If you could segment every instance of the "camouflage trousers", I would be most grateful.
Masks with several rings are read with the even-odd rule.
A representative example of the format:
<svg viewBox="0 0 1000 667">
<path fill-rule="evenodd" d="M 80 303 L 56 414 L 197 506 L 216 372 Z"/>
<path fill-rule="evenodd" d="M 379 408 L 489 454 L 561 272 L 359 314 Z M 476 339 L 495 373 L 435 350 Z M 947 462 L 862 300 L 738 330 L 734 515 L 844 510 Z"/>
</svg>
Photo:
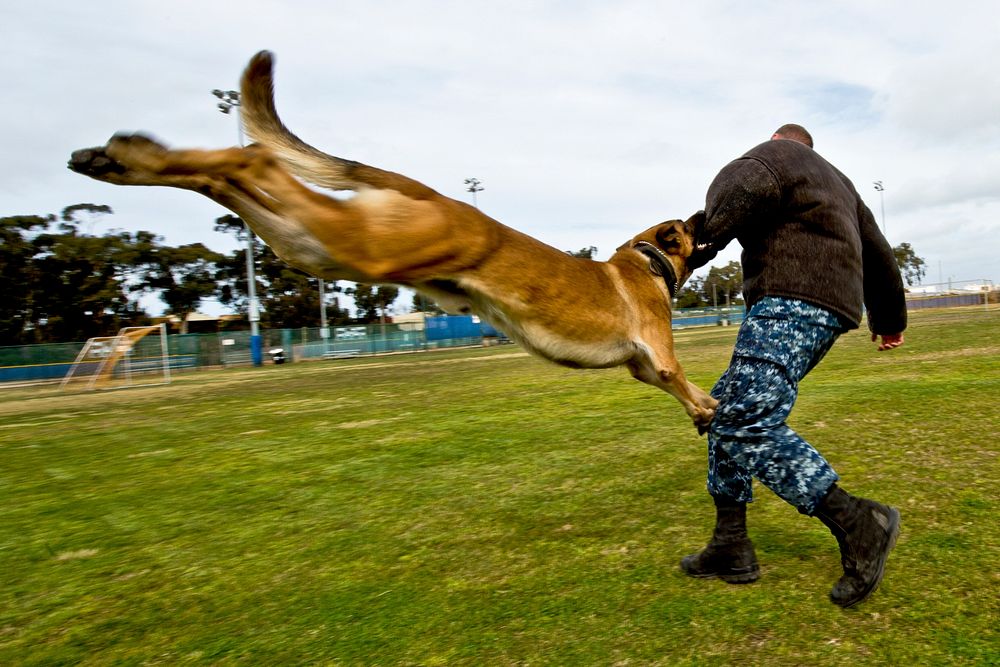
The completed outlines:
<svg viewBox="0 0 1000 667">
<path fill-rule="evenodd" d="M 710 393 L 720 402 L 709 430 L 708 441 L 709 456 L 708 489 L 713 496 L 723 496 L 746 502 L 752 501 L 752 481 L 754 477 L 804 514 L 811 514 L 838 476 L 820 453 L 785 423 L 797 397 L 798 383 L 822 359 L 845 328 L 835 315 L 819 307 L 795 299 L 764 297 L 751 308 L 741 326 L 730 365 Z"/>
</svg>

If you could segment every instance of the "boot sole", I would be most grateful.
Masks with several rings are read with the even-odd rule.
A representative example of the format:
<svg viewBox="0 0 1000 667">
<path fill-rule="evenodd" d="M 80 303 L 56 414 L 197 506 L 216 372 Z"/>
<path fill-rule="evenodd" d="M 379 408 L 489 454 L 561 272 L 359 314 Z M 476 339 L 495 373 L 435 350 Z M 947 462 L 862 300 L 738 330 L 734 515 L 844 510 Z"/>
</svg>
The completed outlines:
<svg viewBox="0 0 1000 667">
<path fill-rule="evenodd" d="M 833 602 L 844 608 L 849 608 L 854 606 L 867 599 L 877 588 L 883 578 L 886 564 L 889 554 L 894 548 L 900 532 L 901 515 L 897 508 L 890 507 L 888 531 L 889 535 L 885 548 L 882 550 L 878 565 L 877 573 L 871 582 L 862 592 L 859 596 L 842 604 L 836 601 Z"/>
<path fill-rule="evenodd" d="M 688 576 L 700 579 L 710 579 L 717 578 L 727 583 L 734 584 L 745 584 L 752 583 L 758 580 L 760 576 L 760 572 L 759 567 L 755 565 L 752 569 L 745 572 L 736 572 L 720 573 L 716 572 L 700 573 L 693 573 L 684 568 L 682 562 L 682 571 Z"/>
<path fill-rule="evenodd" d="M 717 577 L 728 584 L 745 584 L 752 583 L 758 580 L 760 576 L 759 568 L 750 572 L 734 574 L 721 574 Z"/>
</svg>

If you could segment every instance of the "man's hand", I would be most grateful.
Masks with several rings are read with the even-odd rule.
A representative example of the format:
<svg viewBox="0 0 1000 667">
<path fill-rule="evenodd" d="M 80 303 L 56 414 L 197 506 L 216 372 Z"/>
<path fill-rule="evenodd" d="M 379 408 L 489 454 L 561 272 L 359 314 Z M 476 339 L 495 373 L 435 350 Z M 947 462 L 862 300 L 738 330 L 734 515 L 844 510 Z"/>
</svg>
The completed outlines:
<svg viewBox="0 0 1000 667">
<path fill-rule="evenodd" d="M 902 332 L 897 334 L 885 334 L 881 335 L 881 341 L 878 347 L 878 351 L 891 350 L 904 344 L 904 336 Z M 873 333 L 871 338 L 872 342 L 877 342 L 879 335 Z"/>
</svg>

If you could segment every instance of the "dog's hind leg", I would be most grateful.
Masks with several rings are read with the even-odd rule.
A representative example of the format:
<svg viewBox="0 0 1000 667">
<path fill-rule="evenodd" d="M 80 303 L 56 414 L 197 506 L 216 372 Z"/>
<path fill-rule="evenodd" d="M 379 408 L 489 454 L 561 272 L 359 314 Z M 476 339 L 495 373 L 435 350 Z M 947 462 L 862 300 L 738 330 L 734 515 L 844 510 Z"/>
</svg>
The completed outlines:
<svg viewBox="0 0 1000 667">
<path fill-rule="evenodd" d="M 72 170 L 99 180 L 118 185 L 164 186 L 201 191 L 208 182 L 229 176 L 247 165 L 254 157 L 253 153 L 243 148 L 233 148 L 218 150 L 171 150 L 150 138 L 140 134 L 128 135 L 117 134 L 105 146 L 78 150 L 73 153 L 68 165 Z"/>
<path fill-rule="evenodd" d="M 352 273 L 348 267 L 338 265 L 297 220 L 283 215 L 283 203 L 254 184 L 250 167 L 259 157 L 256 150 L 235 148 L 218 151 L 171 151 L 144 136 L 115 136 L 107 146 L 79 150 L 73 153 L 68 167 L 74 171 L 116 185 L 164 186 L 195 191 L 215 201 L 237 214 L 287 263 L 307 272 L 322 276 L 332 272 L 336 277 L 351 280 L 366 280 L 369 276 Z M 290 183 L 289 188 L 299 187 L 305 190 L 300 184 Z M 296 197 L 285 192 L 285 199 Z"/>
<path fill-rule="evenodd" d="M 219 150 L 169 150 L 145 136 L 115 136 L 106 147 L 75 152 L 69 168 L 99 180 L 122 185 L 166 186 L 197 191 L 239 214 L 286 262 L 316 275 L 365 282 L 384 282 L 408 284 L 472 266 L 496 243 L 497 224 L 472 207 L 438 195 L 427 199 L 414 199 L 392 189 L 365 189 L 352 199 L 342 201 L 307 188 L 286 171 L 269 150 L 257 145 Z"/>
</svg>

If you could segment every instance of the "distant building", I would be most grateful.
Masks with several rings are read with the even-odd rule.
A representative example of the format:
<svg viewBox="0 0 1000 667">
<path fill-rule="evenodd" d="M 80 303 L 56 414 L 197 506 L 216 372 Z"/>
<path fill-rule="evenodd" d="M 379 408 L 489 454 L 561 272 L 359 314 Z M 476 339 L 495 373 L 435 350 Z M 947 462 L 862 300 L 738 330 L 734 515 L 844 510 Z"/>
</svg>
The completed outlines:
<svg viewBox="0 0 1000 667">
<path fill-rule="evenodd" d="M 248 324 L 243 316 L 238 314 L 210 315 L 196 312 L 190 314 L 187 319 L 187 333 L 216 333 L 225 329 L 239 329 L 241 324 Z M 182 324 L 180 316 L 175 315 L 153 317 L 154 324 L 167 323 L 171 333 L 181 333 Z"/>
<path fill-rule="evenodd" d="M 427 314 L 422 312 L 413 312 L 415 313 L 397 314 L 392 316 L 391 321 L 398 326 L 400 331 L 424 331 Z"/>
</svg>

